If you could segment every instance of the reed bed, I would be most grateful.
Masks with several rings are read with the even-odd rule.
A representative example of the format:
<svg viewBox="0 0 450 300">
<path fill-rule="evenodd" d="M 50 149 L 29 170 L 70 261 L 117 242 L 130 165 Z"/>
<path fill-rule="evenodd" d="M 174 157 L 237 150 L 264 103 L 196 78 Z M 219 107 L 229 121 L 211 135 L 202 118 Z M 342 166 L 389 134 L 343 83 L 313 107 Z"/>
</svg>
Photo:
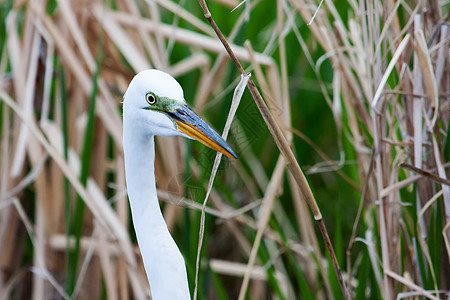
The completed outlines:
<svg viewBox="0 0 450 300">
<path fill-rule="evenodd" d="M 449 5 L 444 1 L 326 1 L 322 3 L 305 0 L 250 1 L 218 0 L 205 2 L 218 28 L 209 26 L 202 2 L 158 0 L 78 1 L 58 0 L 0 1 L 0 212 L 0 299 L 147 299 L 151 296 L 130 219 L 123 164 L 121 106 L 122 96 L 134 74 L 148 68 L 159 68 L 175 76 L 184 88 L 186 101 L 221 133 L 227 122 L 228 140 L 240 159 L 220 158 L 200 144 L 179 138 L 157 138 L 156 171 L 158 194 L 166 221 L 185 258 L 192 294 L 201 299 L 419 299 L 445 299 L 450 297 L 450 153 L 449 122 L 450 118 Z M 242 73 L 249 73 L 249 93 L 232 97 Z M 228 42 L 235 59 L 242 67 L 236 68 L 223 46 Z M 223 42 L 216 36 L 217 28 L 223 33 Z"/>
</svg>

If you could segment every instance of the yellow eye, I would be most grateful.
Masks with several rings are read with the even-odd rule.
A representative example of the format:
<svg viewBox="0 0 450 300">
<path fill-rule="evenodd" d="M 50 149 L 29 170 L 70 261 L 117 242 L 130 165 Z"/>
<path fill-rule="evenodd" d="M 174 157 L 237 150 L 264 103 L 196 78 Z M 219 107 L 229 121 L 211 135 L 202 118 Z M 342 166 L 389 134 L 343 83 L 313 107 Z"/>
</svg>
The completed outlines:
<svg viewBox="0 0 450 300">
<path fill-rule="evenodd" d="M 146 101 L 151 105 L 152 105 L 156 103 L 156 97 L 155 95 L 151 93 L 147 93 L 146 96 Z"/>
</svg>

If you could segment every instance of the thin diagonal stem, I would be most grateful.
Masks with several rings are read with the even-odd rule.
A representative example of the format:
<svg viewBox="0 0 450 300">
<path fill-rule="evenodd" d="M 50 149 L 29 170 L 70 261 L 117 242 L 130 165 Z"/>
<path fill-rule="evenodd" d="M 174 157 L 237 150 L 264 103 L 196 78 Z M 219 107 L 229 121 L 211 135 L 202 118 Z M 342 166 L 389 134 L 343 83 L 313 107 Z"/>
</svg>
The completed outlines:
<svg viewBox="0 0 450 300">
<path fill-rule="evenodd" d="M 350 299 L 350 296 L 345 285 L 339 265 L 330 240 L 318 206 L 307 181 L 281 129 L 276 122 L 253 81 L 250 77 L 248 84 L 248 88 L 276 144 L 286 161 L 288 168 L 297 182 L 303 197 L 308 204 L 313 213 L 315 219 L 319 227 L 331 259 L 343 294 L 346 299 Z M 232 60 L 241 74 L 245 74 L 245 71 L 224 36 L 215 22 L 206 4 L 205 0 L 199 0 L 200 5 L 206 18 L 210 24 Z M 247 288 L 246 283 L 241 288 L 241 298 L 246 292 Z M 244 283 L 249 280 L 244 278 Z"/>
</svg>

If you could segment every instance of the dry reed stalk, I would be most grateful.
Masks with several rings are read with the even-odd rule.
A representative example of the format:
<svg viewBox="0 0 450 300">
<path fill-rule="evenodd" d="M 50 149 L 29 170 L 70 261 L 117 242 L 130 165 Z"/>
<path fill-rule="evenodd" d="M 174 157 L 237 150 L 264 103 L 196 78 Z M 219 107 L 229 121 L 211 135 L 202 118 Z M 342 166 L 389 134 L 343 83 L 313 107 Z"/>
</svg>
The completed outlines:
<svg viewBox="0 0 450 300">
<path fill-rule="evenodd" d="M 432 91 L 435 90 L 433 82 L 434 80 L 431 75 L 430 67 L 432 64 L 429 59 L 423 59 L 430 56 L 427 54 L 429 50 L 422 46 L 421 48 L 416 47 L 415 51 L 419 51 L 423 54 L 418 55 L 422 57 L 421 61 L 427 61 L 426 63 L 422 63 L 422 66 L 418 63 L 415 65 L 418 66 L 414 68 L 417 72 L 414 77 L 416 81 L 414 85 L 417 89 L 422 85 L 421 78 L 423 72 L 427 73 L 428 79 L 425 79 L 429 82 L 424 85 L 428 86 L 427 91 L 430 90 Z M 396 183 L 388 183 L 388 185 L 383 188 L 383 186 L 377 187 L 382 189 L 380 196 L 381 198 L 388 197 L 391 199 L 396 198 L 392 193 L 402 187 L 418 179 L 418 177 L 412 177 L 406 179 L 402 182 Z M 393 179 L 396 175 L 395 170 L 395 165 L 390 171 L 388 165 L 395 162 L 397 160 L 390 161 L 386 160 L 384 163 L 380 163 L 377 167 L 378 171 L 376 172 L 380 172 L 379 169 L 383 170 L 382 173 L 378 173 L 380 179 L 381 177 Z M 414 131 L 417 135 L 415 139 L 416 150 L 419 151 L 423 148 L 421 140 L 423 131 L 420 125 L 416 125 L 416 130 Z M 389 27 L 390 20 L 384 29 L 383 28 L 383 32 L 380 36 L 378 42 L 377 40 L 376 52 L 378 52 L 381 44 L 385 42 L 384 38 L 390 38 L 386 36 L 389 31 L 385 29 Z M 405 53 L 409 53 L 411 46 L 400 43 L 399 45 L 397 42 L 396 47 L 397 51 L 402 48 L 405 48 Z M 382 111 L 381 114 L 386 114 L 386 119 L 391 120 L 389 123 L 389 127 L 397 126 L 394 122 L 394 118 L 391 117 L 386 111 Z M 435 118 L 437 110 L 433 110 L 430 119 L 431 119 L 427 124 L 428 127 L 435 122 L 431 121 Z M 393 227 L 390 227 L 391 232 L 387 234 L 390 236 L 395 236 L 395 231 L 396 231 L 394 223 L 392 223 Z M 395 211 L 387 207 L 387 216 L 395 216 Z M 390 256 L 392 260 L 397 254 L 397 250 L 388 251 Z M 390 72 L 394 66 L 390 64 L 389 67 L 379 74 L 383 74 L 386 75 L 386 72 Z M 416 157 L 417 163 L 420 164 L 422 160 L 423 154 L 421 156 L 418 152 L 415 157 Z M 441 157 L 442 150 L 439 150 L 439 147 L 435 148 L 434 152 L 436 153 L 437 157 Z M 371 50 L 370 43 L 366 37 L 364 42 L 369 45 L 368 49 Z M 380 88 L 376 95 L 374 98 L 380 97 Z M 388 18 L 392 20 L 396 16 L 393 14 Z M 399 41 L 398 37 L 401 33 L 393 35 L 397 35 L 395 40 Z M 424 93 L 419 90 L 413 94 L 417 94 Z M 421 114 L 420 110 L 416 107 L 417 114 Z M 399 59 L 403 61 L 402 57 L 407 55 L 400 55 Z M 402 31 L 404 32 L 408 28 L 408 24 Z M 406 82 L 405 78 L 402 76 L 401 81 Z M 417 120 L 416 122 L 420 121 L 420 116 L 415 118 Z M 389 153 L 389 149 L 379 151 L 386 151 L 386 153 Z M 381 128 L 380 134 L 385 134 Z M 424 228 L 425 224 L 422 224 L 420 228 Z M 442 163 L 437 163 L 436 166 L 442 165 Z M 423 121 L 427 123 L 426 116 L 423 117 L 426 119 Z M 354 127 L 355 129 L 359 126 L 352 126 L 352 130 Z M 352 106 L 352 104 L 348 104 L 348 108 Z M 382 82 L 387 79 L 385 78 L 380 81 Z M 407 118 L 412 114 L 404 116 Z M 391 129 L 390 133 L 391 135 L 393 131 Z M 418 32 L 422 32 L 420 28 Z M 394 58 L 398 55 L 394 54 Z M 365 84 L 361 81 L 361 85 Z M 381 215 L 382 215 L 384 211 L 381 211 Z M 406 65 L 402 64 L 403 68 Z M 370 13 L 368 16 L 372 16 Z M 364 21 L 362 25 L 365 25 Z M 423 38 L 419 38 L 422 40 L 423 42 Z M 380 184 L 383 181 L 379 181 Z M 409 122 L 408 118 L 406 121 Z M 359 70 L 354 70 L 357 72 Z M 403 86 L 408 86 L 404 84 Z M 422 99 L 423 101 L 427 99 Z M 360 111 L 363 113 L 365 111 Z M 382 147 L 378 149 L 383 149 Z M 384 156 L 388 157 L 389 155 Z M 437 145 L 437 143 L 434 144 Z"/>
<path fill-rule="evenodd" d="M 239 298 L 244 299 L 245 297 L 246 289 L 249 283 L 251 273 L 254 267 L 255 262 L 258 249 L 261 242 L 262 237 L 263 233 L 266 228 L 271 213 L 273 208 L 274 202 L 276 199 L 276 193 L 282 179 L 283 172 L 285 168 L 285 162 L 281 156 L 277 162 L 277 166 L 275 167 L 275 171 L 269 183 L 265 192 L 265 196 L 263 200 L 263 204 L 259 218 L 257 228 L 257 232 L 249 258 L 240 293 Z"/>
<path fill-rule="evenodd" d="M 164 54 L 159 51 L 162 49 L 158 49 L 155 44 L 153 37 L 146 35 L 144 30 L 139 27 L 137 29 L 139 35 L 140 41 L 136 36 L 135 32 L 127 32 L 128 35 L 136 37 L 134 40 L 135 44 L 138 45 L 143 44 L 141 48 L 143 47 L 148 50 L 149 55 L 151 60 L 151 64 L 155 67 L 163 70 L 166 66 L 163 61 L 163 56 Z M 139 9 L 135 2 L 130 1 L 126 1 L 126 5 L 130 11 L 133 16 L 138 17 L 140 16 Z"/>
<path fill-rule="evenodd" d="M 331 258 L 342 292 L 345 298 L 351 298 L 345 286 L 340 269 L 320 212 L 313 195 L 301 169 L 298 164 L 292 151 L 281 130 L 270 112 L 256 87 L 251 79 L 249 78 L 248 87 L 263 118 L 266 123 L 271 134 L 279 149 L 286 161 L 288 167 L 300 188 L 303 196 L 312 211 L 317 222 Z M 213 19 L 205 1 L 199 0 L 199 3 L 203 11 L 205 17 L 211 25 L 231 58 L 241 74 L 246 74 L 235 54 Z M 241 288 L 240 299 L 245 297 L 248 281 L 245 277 Z M 249 263 L 251 269 L 254 262 Z"/>
<path fill-rule="evenodd" d="M 194 294 L 193 298 L 196 299 L 197 297 L 198 281 L 200 261 L 200 257 L 203 241 L 204 236 L 205 216 L 206 207 L 207 203 L 219 165 L 222 157 L 222 153 L 217 152 L 214 163 L 212 169 L 204 201 L 203 202 L 201 217 L 200 222 L 199 236 L 199 240 L 197 252 L 196 269 L 195 283 Z M 242 74 L 241 79 L 234 92 L 232 101 L 231 105 L 227 119 L 222 136 L 223 139 L 226 140 L 233 120 L 240 103 L 241 99 L 250 76 L 246 74 Z"/>
<path fill-rule="evenodd" d="M 228 261 L 224 261 L 216 259 L 212 259 L 209 263 L 212 269 L 219 273 L 224 274 L 243 277 L 248 271 L 247 265 L 245 264 L 237 263 Z M 267 276 L 266 277 L 266 272 L 264 268 L 260 266 L 255 266 L 251 272 L 250 275 L 253 280 L 266 280 Z"/>
<path fill-rule="evenodd" d="M 52 38 L 64 59 L 64 61 L 80 83 L 82 91 L 88 96 L 92 87 L 91 85 L 90 76 L 83 68 L 83 64 L 77 63 L 79 61 L 73 50 L 69 47 L 70 43 L 66 41 L 62 33 L 49 18 L 43 15 L 41 8 L 34 5 L 30 6 L 41 20 L 49 34 Z M 100 80 L 99 86 L 103 96 L 97 101 L 98 109 L 96 109 L 96 113 L 98 113 L 119 147 L 121 145 L 122 135 L 122 129 L 120 125 L 120 120 L 115 111 L 115 109 L 108 99 L 112 99 L 112 98 L 104 85 Z"/>
<path fill-rule="evenodd" d="M 125 191 L 126 190 L 125 179 L 125 171 L 123 163 L 123 156 L 119 155 L 114 163 L 116 172 L 116 182 L 117 190 L 116 192 L 118 197 L 116 198 L 118 218 L 123 226 L 127 225 L 129 221 L 128 210 L 128 203 Z M 128 293 L 127 282 L 126 261 L 123 256 L 119 256 L 117 260 L 117 264 L 115 266 L 117 276 L 117 280 L 118 290 L 119 299 L 127 300 L 129 298 Z"/>
<path fill-rule="evenodd" d="M 9 175 L 12 158 L 12 153 L 8 150 L 12 148 L 11 143 L 15 141 L 9 138 L 12 134 L 14 130 L 9 126 L 2 126 L 1 155 L 0 192 L 0 243 L 1 247 L 0 264 L 1 269 L 11 272 L 13 271 L 12 260 L 16 244 L 13 240 L 16 236 L 18 221 L 17 214 L 13 208 L 11 198 L 15 196 L 15 191 L 19 192 L 25 185 L 21 184 L 18 179 L 11 179 Z M 4 291 L 4 293 L 0 295 L 3 299 L 6 299 L 11 286 L 17 278 L 12 278 L 9 282 L 5 272 L 0 272 L 0 290 Z M 10 115 L 6 109 L 3 109 L 2 119 L 7 125 L 11 123 Z M 2 73 L 6 65 L 2 64 Z M 39 173 L 40 169 L 36 172 Z M 32 176 L 34 179 L 36 176 Z"/>
<path fill-rule="evenodd" d="M 23 207 L 16 197 L 13 201 L 15 207 L 23 223 L 32 242 L 36 248 L 37 252 L 36 258 L 38 259 L 37 264 L 34 271 L 40 276 L 44 277 L 56 290 L 59 295 L 60 296 L 65 299 L 69 299 L 68 295 L 64 292 L 63 288 L 59 285 L 55 279 L 48 270 L 45 264 L 44 257 L 43 253 L 38 253 L 43 250 L 43 245 L 37 245 L 42 241 L 36 240 L 36 235 L 31 222 L 27 216 L 25 211 Z M 41 293 L 41 295 L 37 294 L 37 297 L 43 296 Z"/>
<path fill-rule="evenodd" d="M 200 85 L 196 96 L 196 100 L 195 104 L 201 112 L 203 110 L 206 104 L 208 98 L 213 91 L 217 86 L 218 82 L 220 82 L 224 75 L 225 67 L 227 62 L 226 55 L 222 53 L 216 60 L 212 68 L 208 73 L 208 74 L 203 76 L 202 80 Z"/>
<path fill-rule="evenodd" d="M 233 228 L 232 224 L 230 221 L 234 220 L 251 227 L 256 231 L 258 227 L 255 221 L 250 219 L 245 215 L 241 215 L 244 211 L 245 207 L 242 207 L 241 212 L 238 210 L 233 211 L 233 209 L 226 204 L 220 201 L 212 190 L 210 197 L 213 205 L 220 209 L 220 211 L 228 211 L 231 213 L 226 213 L 218 214 L 209 209 L 209 213 L 218 217 L 226 219 L 226 224 Z M 310 256 L 310 252 L 301 245 L 292 240 L 288 240 L 291 250 L 297 254 L 304 259 Z M 250 246 L 247 246 L 248 242 L 244 239 L 239 237 L 241 236 L 240 232 L 234 230 L 232 231 L 235 235 L 240 244 L 248 255 L 250 254 Z M 272 240 L 281 245 L 282 243 L 281 241 L 275 232 L 270 231 L 267 227 L 264 232 L 264 236 L 270 240 Z M 259 203 L 255 201 L 247 206 L 250 208 L 255 206 L 256 204 L 259 205 Z M 157 193 L 161 196 L 163 196 L 162 192 Z M 322 262 L 322 267 L 326 264 Z M 206 209 L 208 213 L 208 206 Z M 194 208 L 196 206 L 190 206 Z"/>
<path fill-rule="evenodd" d="M 27 277 L 13 257 L 22 256 L 27 238 L 24 223 L 35 238 L 34 265 L 32 298 L 42 299 L 55 289 L 46 273 L 56 278 L 64 275 L 64 258 L 74 237 L 66 236 L 58 241 L 64 232 L 64 175 L 71 178 L 70 202 L 77 192 L 85 196 L 90 208 L 84 224 L 86 230 L 81 239 L 81 254 L 86 257 L 79 282 L 94 281 L 98 284 L 90 291 L 79 283 L 80 293 L 99 295 L 100 281 L 103 277 L 108 296 L 123 299 L 149 295 L 144 272 L 135 266 L 136 250 L 127 239 L 128 211 L 124 188 L 119 101 L 133 73 L 145 67 L 156 66 L 179 76 L 198 70 L 200 79 L 195 90 L 197 109 L 211 108 L 210 96 L 227 94 L 227 57 L 220 42 L 213 38 L 213 31 L 191 12 L 166 0 L 151 3 L 122 0 L 117 3 L 117 11 L 104 7 L 97 1 L 89 4 L 59 0 L 55 13 L 44 10 L 43 1 L 33 0 L 28 3 L 16 1 L 6 20 L 7 37 L 0 64 L 1 90 L 10 95 L 2 104 L 14 99 L 19 113 L 13 114 L 7 105 L 3 105 L 0 161 L 0 297 L 7 298 L 11 291 L 26 284 Z M 333 68 L 333 85 L 331 90 L 322 82 L 320 87 L 333 115 L 340 139 L 348 139 L 355 152 L 360 184 L 364 186 L 360 209 L 348 249 L 347 286 L 354 287 L 361 261 L 361 255 L 352 244 L 361 240 L 367 248 L 376 286 L 382 286 L 382 297 L 411 294 L 437 297 L 439 283 L 433 269 L 429 272 L 434 290 L 425 290 L 420 267 L 433 268 L 434 258 L 429 244 L 432 215 L 442 206 L 443 266 L 450 257 L 450 200 L 444 148 L 449 115 L 448 25 L 437 25 L 445 19 L 437 1 L 431 1 L 426 13 L 421 11 L 425 2 L 419 1 L 412 7 L 401 1 L 347 1 L 355 13 L 343 18 L 330 0 L 320 8 L 310 0 L 277 1 L 276 23 L 270 28 L 272 36 L 262 53 L 253 52 L 249 43 L 241 47 L 234 39 L 259 1 L 248 3 L 226 40 L 237 44 L 231 47 L 240 60 L 248 61 L 275 120 L 271 124 L 286 136 L 291 134 L 289 94 L 287 34 L 294 33 L 319 81 L 321 68 L 329 60 Z M 271 226 L 259 226 L 257 210 L 261 201 L 239 203 L 237 210 L 214 188 L 209 196 L 212 208 L 206 207 L 205 212 L 214 216 L 238 244 L 238 257 L 257 251 L 258 247 L 241 228 L 248 228 L 259 234 L 259 247 L 267 251 L 269 259 L 266 267 L 273 267 L 277 283 L 284 294 L 290 296 L 295 286 L 285 278 L 287 273 L 279 249 L 286 246 Z M 305 209 L 295 179 L 290 174 L 289 181 L 301 239 L 295 238 L 291 223 L 281 224 L 287 213 L 279 203 L 264 203 L 261 207 L 277 221 L 312 289 L 325 284 L 328 298 L 333 298 L 326 266 L 311 261 L 323 261 L 309 215 Z M 92 90 L 96 45 L 101 35 L 105 36 L 104 55 L 99 82 L 96 135 L 99 141 L 92 154 L 98 165 L 92 170 L 87 188 L 83 190 L 77 178 L 84 131 L 86 127 L 86 99 Z M 176 166 L 185 161 L 183 144 L 178 141 L 158 141 L 158 185 L 161 200 L 199 210 L 201 206 L 190 199 L 169 195 L 165 189 L 172 177 L 184 171 Z M 246 142 L 236 144 L 246 165 L 239 163 L 231 165 L 235 177 L 249 184 L 244 193 L 248 199 L 259 199 L 276 173 L 266 174 L 265 165 Z M 52 82 L 56 82 L 56 95 L 62 92 L 58 84 L 61 71 L 66 78 L 69 161 L 63 162 L 61 97 L 52 95 Z M 313 13 L 317 13 L 308 29 L 326 53 L 316 61 L 308 53 L 312 41 L 303 41 L 295 18 L 300 15 L 306 23 L 312 21 Z M 410 231 L 410 218 L 403 193 L 416 189 L 416 235 Z M 234 266 L 229 256 L 219 274 L 245 275 L 242 266 L 248 271 L 252 264 Z M 343 166 L 344 157 L 337 163 L 323 155 L 324 163 L 314 165 L 314 170 L 329 171 Z M 177 62 L 169 60 L 174 44 L 189 48 L 189 55 Z M 165 212 L 170 227 L 184 217 L 167 205 Z M 258 281 L 251 287 L 252 295 L 267 296 L 266 282 Z M 200 178 L 201 169 L 190 161 L 189 165 L 195 179 Z M 117 190 L 106 185 L 107 174 L 115 177 Z M 32 212 L 26 194 L 33 191 L 35 208 Z M 20 132 L 30 131 L 24 124 L 31 125 L 38 138 Z M 164 13 L 174 17 L 172 24 L 164 23 Z M 269 53 L 279 49 L 279 64 Z M 233 128 L 241 131 L 244 124 L 237 119 Z M 192 31 L 178 25 L 178 19 L 188 24 Z M 448 271 L 441 269 L 441 282 L 448 277 Z M 223 1 L 229 7 L 237 7 L 237 1 Z M 358 229 L 363 222 L 367 231 L 360 236 Z M 93 243 L 100 233 L 104 235 L 99 244 Z M 13 73 L 11 78 L 5 75 L 9 65 Z M 380 270 L 377 261 L 381 256 L 384 267 Z M 374 138 L 376 145 L 373 160 L 371 154 Z M 280 191 L 272 190 L 272 202 Z M 257 256 L 255 269 L 261 271 Z M 112 209 L 107 200 L 116 201 Z M 424 256 L 424 266 L 417 260 Z M 409 164 L 415 169 L 402 169 Z M 376 232 L 383 233 L 379 241 Z M 111 233 L 120 235 L 119 241 Z M 342 124 L 345 115 L 348 123 Z"/>
<path fill-rule="evenodd" d="M 11 107 L 14 111 L 28 127 L 28 128 L 47 152 L 61 169 L 74 187 L 94 214 L 101 225 L 106 229 L 108 229 L 108 234 L 115 233 L 113 234 L 117 239 L 127 260 L 128 268 L 135 269 L 135 263 L 134 258 L 131 252 L 131 248 L 127 236 L 124 232 L 123 227 L 120 227 L 120 223 L 115 221 L 115 216 L 111 211 L 109 206 L 105 206 L 106 201 L 102 200 L 102 193 L 92 184 L 88 185 L 88 191 L 80 184 L 74 173 L 73 169 L 78 167 L 70 167 L 64 160 L 58 151 L 49 144 L 48 143 L 43 135 L 30 120 L 26 119 L 21 110 L 8 95 L 1 91 L 2 100 Z M 140 295 L 141 288 L 136 285 L 134 285 L 136 295 Z M 75 163 L 75 158 L 71 160 Z M 91 193 L 94 193 L 95 197 L 93 197 Z"/>
<path fill-rule="evenodd" d="M 156 2 L 173 13 L 173 14 L 178 16 L 182 18 L 204 33 L 212 37 L 216 36 L 215 35 L 214 31 L 208 26 L 198 18 L 189 12 L 183 9 L 180 9 L 180 6 L 175 4 L 170 1 L 166 0 L 158 0 L 154 1 Z"/>
<path fill-rule="evenodd" d="M 428 298 L 438 300 L 436 299 L 440 299 L 429 292 L 420 287 L 413 283 L 408 279 L 401 276 L 389 270 L 385 270 L 386 275 L 402 283 L 410 288 L 419 292 L 421 296 L 422 295 L 425 296 Z"/>
<path fill-rule="evenodd" d="M 192 71 L 196 69 L 201 69 L 210 67 L 209 66 L 209 59 L 205 54 L 201 53 L 196 53 L 182 61 L 178 62 L 178 63 L 171 66 L 169 72 L 174 75 L 173 76 L 177 77 L 184 74 L 187 74 Z"/>
<path fill-rule="evenodd" d="M 151 22 L 142 18 L 136 20 L 129 15 L 121 12 L 105 11 L 103 11 L 102 19 L 115 20 L 125 26 L 132 27 L 140 27 L 152 33 L 159 32 L 166 38 L 171 37 L 176 41 L 183 44 L 187 44 L 196 47 L 215 53 L 223 53 L 223 49 L 220 43 L 215 39 L 193 32 L 179 28 L 174 29 L 167 25 L 161 23 L 158 28 Z M 245 61 L 249 61 L 248 53 L 243 47 L 232 45 L 233 50 L 236 53 L 237 57 Z M 267 65 L 271 65 L 273 62 L 271 58 L 265 55 L 259 53 L 255 55 L 257 60 L 260 64 Z M 101 7 L 97 9 L 101 11 Z M 138 70 L 142 68 L 138 66 Z M 116 24 L 111 22 L 110 24 Z"/>
<path fill-rule="evenodd" d="M 295 213 L 296 213 L 298 225 L 300 231 L 303 244 L 307 247 L 313 247 L 313 252 L 309 254 L 309 257 L 305 259 L 308 282 L 312 285 L 314 284 L 314 278 L 316 274 L 316 267 L 320 268 L 320 274 L 325 285 L 326 293 L 329 298 L 333 297 L 332 291 L 329 279 L 326 275 L 327 273 L 323 264 L 321 263 L 315 264 L 313 258 L 314 258 L 320 261 L 321 257 L 321 253 L 317 239 L 314 230 L 313 224 L 304 201 L 302 201 L 301 194 L 298 188 L 292 175 L 289 175 L 289 180 L 291 183 L 291 188 L 294 200 Z"/>
</svg>

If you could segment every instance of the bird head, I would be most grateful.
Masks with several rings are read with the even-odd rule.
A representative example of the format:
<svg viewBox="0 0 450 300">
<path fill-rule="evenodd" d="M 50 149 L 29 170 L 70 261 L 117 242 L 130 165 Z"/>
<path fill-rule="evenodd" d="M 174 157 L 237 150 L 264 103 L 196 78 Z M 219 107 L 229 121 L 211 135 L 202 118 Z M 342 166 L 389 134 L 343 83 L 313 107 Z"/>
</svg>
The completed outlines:
<svg viewBox="0 0 450 300">
<path fill-rule="evenodd" d="M 166 73 L 155 69 L 141 71 L 132 79 L 124 96 L 123 108 L 124 118 L 124 123 L 128 119 L 132 118 L 136 130 L 140 130 L 144 135 L 175 136 L 179 135 L 198 140 L 205 145 L 230 157 L 237 158 L 236 154 L 217 132 L 212 129 L 208 124 L 189 108 L 184 99 L 183 89 L 180 85 L 173 77 Z"/>
</svg>

